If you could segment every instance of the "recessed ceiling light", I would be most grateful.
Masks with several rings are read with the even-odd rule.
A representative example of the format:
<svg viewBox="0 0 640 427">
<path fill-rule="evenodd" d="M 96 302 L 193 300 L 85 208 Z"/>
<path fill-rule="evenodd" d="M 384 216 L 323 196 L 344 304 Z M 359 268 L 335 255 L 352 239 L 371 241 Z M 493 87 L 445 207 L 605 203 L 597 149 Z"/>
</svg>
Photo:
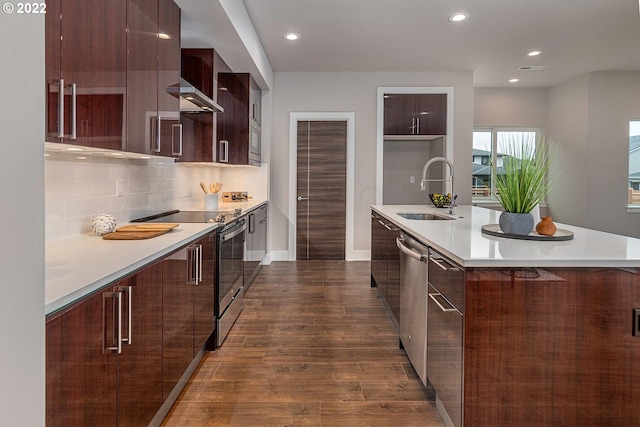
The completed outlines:
<svg viewBox="0 0 640 427">
<path fill-rule="evenodd" d="M 110 154 L 113 156 L 124 156 L 124 153 L 115 152 Z"/>
<path fill-rule="evenodd" d="M 290 32 L 291 33 L 287 33 L 283 36 L 286 40 L 290 41 L 294 41 L 299 40 L 301 36 L 300 35 L 296 33 Z"/>
<path fill-rule="evenodd" d="M 67 151 L 83 151 L 83 149 L 81 148 L 73 147 L 69 147 L 68 146 Z"/>
<path fill-rule="evenodd" d="M 527 56 L 532 57 L 534 57 L 539 55 L 543 52 L 539 50 L 534 50 L 527 53 Z"/>
<path fill-rule="evenodd" d="M 469 14 L 465 12 L 458 12 L 453 14 L 447 19 L 451 22 L 460 22 L 464 21 L 469 18 Z"/>
<path fill-rule="evenodd" d="M 515 83 L 519 81 L 519 79 L 515 78 L 513 78 L 508 81 L 511 83 Z"/>
<path fill-rule="evenodd" d="M 158 33 L 158 37 L 161 39 L 169 39 L 171 38 L 168 34 L 164 33 Z"/>
</svg>

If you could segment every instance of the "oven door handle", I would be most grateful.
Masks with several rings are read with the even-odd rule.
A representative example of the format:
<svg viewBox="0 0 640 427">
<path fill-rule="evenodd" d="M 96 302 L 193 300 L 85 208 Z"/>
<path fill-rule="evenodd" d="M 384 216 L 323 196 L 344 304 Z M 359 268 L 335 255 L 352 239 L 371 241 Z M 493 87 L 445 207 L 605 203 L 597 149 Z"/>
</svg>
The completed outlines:
<svg viewBox="0 0 640 427">
<path fill-rule="evenodd" d="M 245 231 L 246 227 L 246 223 L 234 230 L 230 230 L 221 235 L 221 241 L 224 242 L 229 240 L 237 236 Z"/>
</svg>

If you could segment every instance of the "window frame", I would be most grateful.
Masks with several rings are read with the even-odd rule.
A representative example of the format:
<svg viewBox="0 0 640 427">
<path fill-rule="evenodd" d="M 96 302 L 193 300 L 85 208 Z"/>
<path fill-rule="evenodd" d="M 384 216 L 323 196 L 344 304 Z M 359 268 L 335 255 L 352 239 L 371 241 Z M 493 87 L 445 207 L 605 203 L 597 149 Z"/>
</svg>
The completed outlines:
<svg viewBox="0 0 640 427">
<path fill-rule="evenodd" d="M 508 126 L 479 126 L 473 128 L 473 133 L 480 132 L 491 132 L 491 161 L 497 159 L 498 151 L 498 136 L 497 138 L 498 133 L 507 132 L 534 132 L 536 141 L 542 134 L 542 127 Z M 481 205 L 499 205 L 500 203 L 498 199 L 494 196 L 495 190 L 495 176 L 493 176 L 493 169 L 491 172 L 491 176 L 492 176 L 489 196 L 473 196 L 473 171 L 472 169 L 472 204 Z M 542 205 L 546 205 L 546 199 L 540 204 Z M 474 149 L 472 139 L 472 150 Z M 473 162 L 473 153 L 472 155 L 472 164 Z"/>
<path fill-rule="evenodd" d="M 633 189 L 629 185 L 631 181 L 629 178 L 631 173 L 630 166 L 630 156 L 632 152 L 628 150 L 627 164 L 628 162 L 627 179 L 627 212 L 640 213 L 640 202 L 634 203 L 629 201 L 631 197 L 629 190 Z M 640 118 L 630 118 L 628 121 L 628 137 L 629 139 L 627 145 L 629 147 L 630 140 L 632 136 L 631 133 L 631 123 L 638 123 L 640 126 Z M 635 152 L 640 150 L 640 148 L 638 148 L 633 151 Z"/>
</svg>

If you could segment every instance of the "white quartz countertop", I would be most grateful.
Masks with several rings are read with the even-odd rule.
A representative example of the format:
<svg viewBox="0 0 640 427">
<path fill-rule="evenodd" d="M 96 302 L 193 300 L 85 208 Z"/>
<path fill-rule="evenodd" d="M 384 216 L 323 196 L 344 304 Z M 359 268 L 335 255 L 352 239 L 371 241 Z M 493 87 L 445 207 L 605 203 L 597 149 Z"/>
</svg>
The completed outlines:
<svg viewBox="0 0 640 427">
<path fill-rule="evenodd" d="M 154 238 L 142 240 L 105 240 L 100 236 L 90 233 L 51 242 L 45 245 L 45 314 L 50 314 L 107 285 L 133 272 L 215 229 L 218 225 L 214 223 L 183 223 L 168 233 Z M 128 224 L 118 224 L 119 227 Z"/>
<path fill-rule="evenodd" d="M 542 241 L 520 240 L 482 234 L 481 227 L 487 224 L 497 224 L 501 212 L 474 206 L 458 206 L 452 220 L 408 220 L 396 214 L 405 212 L 430 213 L 447 216 L 448 209 L 416 205 L 373 205 L 372 209 L 416 238 L 464 267 L 640 267 L 640 239 L 587 229 L 560 223 L 556 223 L 557 228 L 574 232 L 574 239 L 566 241 Z"/>
</svg>

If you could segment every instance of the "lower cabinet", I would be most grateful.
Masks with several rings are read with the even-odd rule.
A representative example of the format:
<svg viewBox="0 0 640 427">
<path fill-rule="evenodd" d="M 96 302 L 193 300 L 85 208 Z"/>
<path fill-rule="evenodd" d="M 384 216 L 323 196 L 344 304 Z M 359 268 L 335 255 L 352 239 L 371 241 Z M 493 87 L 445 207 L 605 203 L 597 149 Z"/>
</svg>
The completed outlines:
<svg viewBox="0 0 640 427">
<path fill-rule="evenodd" d="M 147 426 L 155 417 L 195 357 L 207 344 L 214 331 L 215 232 L 211 232 L 193 243 L 137 272 L 102 289 L 60 312 L 46 318 L 46 426 L 67 426 Z"/>
<path fill-rule="evenodd" d="M 264 204 L 248 214 L 247 219 L 248 224 L 246 233 L 245 246 L 246 244 L 243 266 L 245 293 L 248 286 L 260 269 L 261 264 L 266 254 L 267 244 L 267 204 Z"/>
<path fill-rule="evenodd" d="M 46 327 L 46 425 L 50 426 L 127 425 L 147 425 L 162 404 L 162 264 L 156 263 L 132 276 L 122 280 L 75 305 L 68 310 L 47 320 Z"/>
<path fill-rule="evenodd" d="M 372 286 L 376 286 L 380 295 L 384 300 L 389 309 L 392 314 L 392 320 L 397 329 L 398 328 L 400 311 L 400 263 L 399 250 L 396 245 L 396 238 L 400 236 L 400 231 L 393 223 L 387 220 L 376 212 L 371 211 L 371 270 Z"/>
</svg>

